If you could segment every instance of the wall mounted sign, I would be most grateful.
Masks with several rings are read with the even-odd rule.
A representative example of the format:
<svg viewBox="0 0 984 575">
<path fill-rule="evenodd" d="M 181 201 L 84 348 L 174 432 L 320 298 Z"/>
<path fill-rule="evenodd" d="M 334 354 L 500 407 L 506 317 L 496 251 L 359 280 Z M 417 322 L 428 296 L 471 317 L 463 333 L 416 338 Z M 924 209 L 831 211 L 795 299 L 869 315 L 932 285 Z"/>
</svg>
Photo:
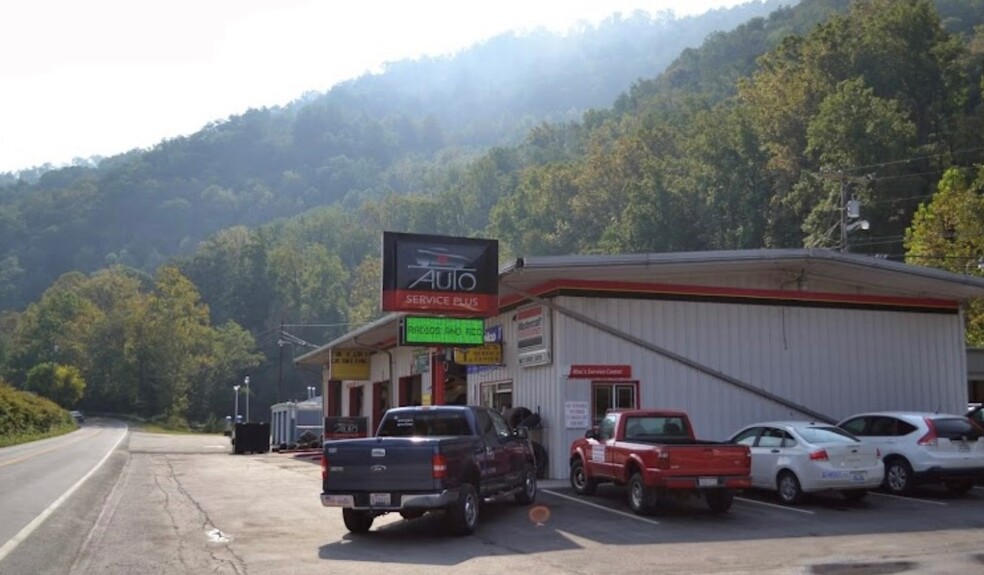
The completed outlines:
<svg viewBox="0 0 984 575">
<path fill-rule="evenodd" d="M 503 360 L 502 347 L 502 343 L 486 343 L 482 345 L 474 347 L 454 350 L 454 362 L 461 365 L 502 365 Z"/>
<path fill-rule="evenodd" d="M 370 352 L 366 350 L 350 349 L 332 349 L 330 360 L 330 379 L 337 380 L 352 380 L 361 381 L 370 379 L 370 366 L 369 362 Z"/>
<path fill-rule="evenodd" d="M 632 377 L 632 370 L 630 365 L 571 365 L 568 378 L 593 379 L 610 379 L 614 378 L 629 379 Z"/>
<path fill-rule="evenodd" d="M 435 346 L 475 346 L 484 344 L 484 318 L 474 318 L 429 317 L 406 316 L 400 320 L 400 345 Z"/>
<path fill-rule="evenodd" d="M 384 232 L 382 243 L 382 310 L 417 312 L 423 311 L 442 312 L 484 317 L 498 314 L 498 240 L 390 232 Z"/>
<path fill-rule="evenodd" d="M 591 422 L 589 406 L 589 403 L 585 401 L 567 401 L 565 404 L 565 429 L 584 429 L 590 427 Z"/>
<path fill-rule="evenodd" d="M 326 417 L 324 421 L 324 430 L 325 440 L 361 438 L 368 436 L 368 423 L 366 417 Z"/>
<path fill-rule="evenodd" d="M 430 360 L 431 358 L 429 349 L 413 350 L 411 371 L 411 375 L 425 373 L 430 371 Z"/>
<path fill-rule="evenodd" d="M 551 360 L 551 335 L 550 310 L 542 305 L 533 305 L 517 311 L 515 318 L 517 325 L 517 362 L 520 367 L 527 367 L 549 364 Z"/>
</svg>

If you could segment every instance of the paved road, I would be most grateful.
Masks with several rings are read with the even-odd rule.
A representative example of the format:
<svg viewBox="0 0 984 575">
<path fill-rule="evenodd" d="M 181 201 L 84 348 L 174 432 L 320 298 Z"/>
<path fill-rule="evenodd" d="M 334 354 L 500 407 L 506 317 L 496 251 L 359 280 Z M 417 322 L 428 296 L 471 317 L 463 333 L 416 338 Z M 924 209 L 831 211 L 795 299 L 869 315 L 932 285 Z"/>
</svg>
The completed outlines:
<svg viewBox="0 0 984 575">
<path fill-rule="evenodd" d="M 115 422 L 85 425 L 70 434 L 31 443 L 0 449 L 0 518 L 0 558 L 9 553 L 47 517 L 64 503 L 104 461 L 126 435 L 126 426 Z"/>
<path fill-rule="evenodd" d="M 228 439 L 221 436 L 170 436 L 133 432 L 91 478 L 0 563 L 0 574 L 43 573 L 282 574 L 449 573 L 472 575 L 488 573 L 586 574 L 609 573 L 719 573 L 837 575 L 905 573 L 972 573 L 984 570 L 984 489 L 960 499 L 929 489 L 908 500 L 875 495 L 859 505 L 848 505 L 836 499 L 819 498 L 793 510 L 778 505 L 767 495 L 751 494 L 738 500 L 729 514 L 715 517 L 697 502 L 673 506 L 645 519 L 627 513 L 622 489 L 603 488 L 592 499 L 573 496 L 563 482 L 544 482 L 535 508 L 495 503 L 484 508 L 478 534 L 462 538 L 445 535 L 438 516 L 406 521 L 397 516 L 380 517 L 369 534 L 357 537 L 345 531 L 339 510 L 321 508 L 319 465 L 280 454 L 230 455 Z"/>
</svg>

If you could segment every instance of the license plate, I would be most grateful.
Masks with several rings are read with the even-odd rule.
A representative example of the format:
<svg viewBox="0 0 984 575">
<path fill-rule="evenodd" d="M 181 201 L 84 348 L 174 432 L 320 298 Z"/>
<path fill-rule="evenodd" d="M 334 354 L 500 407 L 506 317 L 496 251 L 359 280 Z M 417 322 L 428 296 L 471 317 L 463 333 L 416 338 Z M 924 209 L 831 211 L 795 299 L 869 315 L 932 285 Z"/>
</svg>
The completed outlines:
<svg viewBox="0 0 984 575">
<path fill-rule="evenodd" d="M 391 493 L 370 493 L 370 506 L 391 506 Z"/>
<path fill-rule="evenodd" d="M 958 450 L 961 451 L 970 451 L 970 447 L 968 443 L 964 442 L 961 441 L 958 445 Z"/>
<path fill-rule="evenodd" d="M 854 482 L 864 482 L 866 479 L 866 472 L 853 472 L 851 477 Z"/>
<path fill-rule="evenodd" d="M 698 487 L 714 487 L 718 486 L 718 477 L 698 477 Z"/>
</svg>

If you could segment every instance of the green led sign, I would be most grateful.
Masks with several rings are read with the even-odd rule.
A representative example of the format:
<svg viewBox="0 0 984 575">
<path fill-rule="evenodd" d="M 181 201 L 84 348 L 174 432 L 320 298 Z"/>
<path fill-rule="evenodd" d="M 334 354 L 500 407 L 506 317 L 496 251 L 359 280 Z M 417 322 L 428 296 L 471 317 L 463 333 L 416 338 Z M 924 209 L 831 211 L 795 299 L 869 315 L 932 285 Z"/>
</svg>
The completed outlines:
<svg viewBox="0 0 984 575">
<path fill-rule="evenodd" d="M 476 318 L 417 317 L 413 316 L 407 316 L 401 321 L 400 340 L 401 345 L 443 346 L 475 346 L 484 344 L 484 318 Z"/>
</svg>

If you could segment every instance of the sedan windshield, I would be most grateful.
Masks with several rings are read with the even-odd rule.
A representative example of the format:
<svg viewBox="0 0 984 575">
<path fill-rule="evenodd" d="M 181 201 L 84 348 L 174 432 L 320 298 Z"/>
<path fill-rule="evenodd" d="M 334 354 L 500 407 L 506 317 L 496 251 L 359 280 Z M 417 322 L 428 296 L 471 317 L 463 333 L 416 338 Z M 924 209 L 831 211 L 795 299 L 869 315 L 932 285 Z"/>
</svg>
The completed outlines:
<svg viewBox="0 0 984 575">
<path fill-rule="evenodd" d="M 810 426 L 795 429 L 798 433 L 806 442 L 814 444 L 845 444 L 858 443 L 859 440 L 844 430 L 834 427 L 818 427 Z"/>
</svg>

